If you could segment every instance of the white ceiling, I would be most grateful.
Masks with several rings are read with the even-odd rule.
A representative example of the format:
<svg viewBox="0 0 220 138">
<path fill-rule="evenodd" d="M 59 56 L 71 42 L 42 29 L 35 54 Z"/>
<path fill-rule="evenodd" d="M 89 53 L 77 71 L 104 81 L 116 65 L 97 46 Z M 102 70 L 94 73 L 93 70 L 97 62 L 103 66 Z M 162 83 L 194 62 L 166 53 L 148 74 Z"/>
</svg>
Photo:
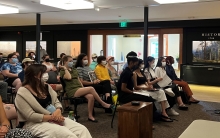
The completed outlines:
<svg viewBox="0 0 220 138">
<path fill-rule="evenodd" d="M 93 0 L 94 4 L 101 9 L 99 12 L 93 9 L 91 10 L 85 10 L 65 11 L 55 8 L 42 5 L 38 4 L 40 0 L 0 0 L 0 4 L 4 4 L 14 6 L 19 8 L 20 12 L 19 14 L 14 14 L 0 15 L 0 26 L 12 26 L 31 25 L 35 25 L 36 21 L 36 13 L 41 13 L 41 24 L 45 25 L 48 24 L 68 24 L 91 23 L 97 23 L 118 22 L 123 20 L 127 20 L 133 22 L 138 22 L 144 20 L 144 6 L 149 6 L 149 20 L 152 21 L 182 20 L 195 19 L 203 19 L 220 18 L 220 0 L 199 0 L 199 2 L 178 4 L 160 5 L 152 0 Z"/>
</svg>

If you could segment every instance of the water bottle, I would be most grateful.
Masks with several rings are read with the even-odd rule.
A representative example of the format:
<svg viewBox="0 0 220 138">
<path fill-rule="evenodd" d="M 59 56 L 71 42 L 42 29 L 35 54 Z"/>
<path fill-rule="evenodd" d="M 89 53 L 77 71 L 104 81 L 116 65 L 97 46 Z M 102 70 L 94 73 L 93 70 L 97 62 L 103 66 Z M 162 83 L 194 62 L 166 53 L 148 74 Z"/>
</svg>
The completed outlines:
<svg viewBox="0 0 220 138">
<path fill-rule="evenodd" d="M 74 121 L 76 121 L 74 117 L 74 111 L 69 111 L 68 118 L 69 118 Z"/>
</svg>

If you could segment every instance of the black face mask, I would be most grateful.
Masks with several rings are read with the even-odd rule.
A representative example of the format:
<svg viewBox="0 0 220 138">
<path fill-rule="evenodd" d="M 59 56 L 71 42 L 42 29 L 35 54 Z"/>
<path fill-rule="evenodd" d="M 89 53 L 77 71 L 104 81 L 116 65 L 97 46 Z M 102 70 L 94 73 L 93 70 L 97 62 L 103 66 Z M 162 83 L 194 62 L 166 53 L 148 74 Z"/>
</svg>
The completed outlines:
<svg viewBox="0 0 220 138">
<path fill-rule="evenodd" d="M 45 62 L 49 62 L 49 59 L 45 59 Z"/>
</svg>

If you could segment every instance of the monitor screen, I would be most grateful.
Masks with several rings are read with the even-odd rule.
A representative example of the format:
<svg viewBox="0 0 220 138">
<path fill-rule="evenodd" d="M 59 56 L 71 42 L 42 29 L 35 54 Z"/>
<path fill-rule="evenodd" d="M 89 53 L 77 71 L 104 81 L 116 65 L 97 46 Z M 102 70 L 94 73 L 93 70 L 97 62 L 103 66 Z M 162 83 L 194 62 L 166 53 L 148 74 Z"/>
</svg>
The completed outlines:
<svg viewBox="0 0 220 138">
<path fill-rule="evenodd" d="M 193 41 L 192 44 L 192 50 L 193 58 L 192 62 L 205 63 L 220 63 L 220 41 Z"/>
</svg>

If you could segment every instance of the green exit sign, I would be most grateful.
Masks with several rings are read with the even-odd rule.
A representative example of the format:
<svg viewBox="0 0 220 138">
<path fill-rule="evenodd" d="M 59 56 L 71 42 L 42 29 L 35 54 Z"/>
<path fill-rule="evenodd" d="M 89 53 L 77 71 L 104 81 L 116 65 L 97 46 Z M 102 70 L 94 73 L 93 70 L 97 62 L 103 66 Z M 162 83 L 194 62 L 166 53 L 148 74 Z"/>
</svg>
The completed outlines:
<svg viewBox="0 0 220 138">
<path fill-rule="evenodd" d="M 127 22 L 123 21 L 125 22 L 120 22 L 119 25 L 121 27 L 127 27 Z"/>
</svg>

